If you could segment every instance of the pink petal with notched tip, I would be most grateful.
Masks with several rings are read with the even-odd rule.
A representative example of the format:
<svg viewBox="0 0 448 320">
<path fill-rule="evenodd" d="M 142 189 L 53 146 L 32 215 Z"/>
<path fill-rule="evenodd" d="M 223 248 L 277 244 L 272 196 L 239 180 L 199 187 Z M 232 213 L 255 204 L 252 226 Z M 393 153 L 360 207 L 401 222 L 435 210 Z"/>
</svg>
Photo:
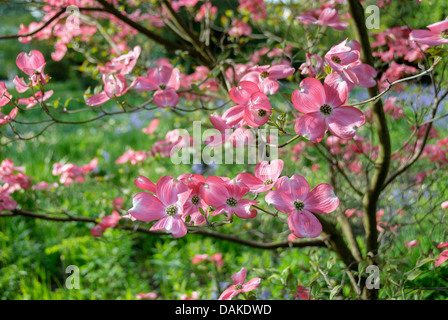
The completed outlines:
<svg viewBox="0 0 448 320">
<path fill-rule="evenodd" d="M 104 91 L 100 93 L 93 95 L 86 100 L 86 104 L 91 107 L 94 107 L 99 106 L 105 103 L 111 99 L 109 97 Z"/>
<path fill-rule="evenodd" d="M 289 214 L 295 211 L 295 207 L 294 207 L 293 203 L 296 199 L 293 200 L 288 194 L 275 190 L 270 192 L 266 195 L 265 199 L 266 203 L 267 203 L 274 206 L 278 211 Z"/>
<path fill-rule="evenodd" d="M 368 88 L 373 87 L 376 85 L 376 81 L 374 79 L 377 75 L 377 71 L 371 66 L 367 64 L 359 64 L 359 65 L 352 67 L 351 70 L 355 73 L 357 78 L 358 78 L 358 82 L 357 85 L 361 87 Z"/>
<path fill-rule="evenodd" d="M 350 139 L 354 137 L 356 133 L 356 128 L 361 126 L 365 124 L 366 119 L 364 114 L 358 109 L 354 107 L 348 106 L 342 106 L 334 109 L 331 115 L 326 119 L 326 123 L 330 131 L 336 136 L 342 139 Z"/>
<path fill-rule="evenodd" d="M 20 78 L 17 76 L 16 75 L 13 81 L 14 84 L 16 89 L 19 93 L 23 93 L 27 91 L 30 88 L 26 83 L 23 78 Z M 1 100 L 1 96 L 0 98 Z"/>
<path fill-rule="evenodd" d="M 146 190 L 155 193 L 156 191 L 156 185 L 149 179 L 145 177 L 140 175 L 139 177 L 134 180 L 134 184 L 139 188 L 143 190 Z"/>
<path fill-rule="evenodd" d="M 232 208 L 235 215 L 242 219 L 252 219 L 256 217 L 257 215 L 257 211 L 255 210 L 251 210 L 251 206 L 258 203 L 258 201 L 247 199 L 241 199 L 239 200 L 238 201 L 238 206 L 234 208 Z"/>
<path fill-rule="evenodd" d="M 436 46 L 448 43 L 448 39 L 441 39 L 439 34 L 437 33 L 432 32 L 428 30 L 415 30 L 410 33 L 410 40 L 416 41 L 417 42 L 421 44 L 425 44 L 431 46 Z"/>
<path fill-rule="evenodd" d="M 305 113 L 309 113 L 319 111 L 320 107 L 324 104 L 326 99 L 325 94 L 324 86 L 320 82 L 320 81 L 314 78 L 307 78 L 302 80 L 300 84 L 300 89 L 295 90 L 292 95 L 292 102 L 295 108 L 299 111 Z"/>
<path fill-rule="evenodd" d="M 178 238 L 185 236 L 187 233 L 187 228 L 184 221 L 183 221 L 179 215 L 175 215 L 177 216 L 166 216 L 160 220 L 155 223 L 150 229 L 151 231 L 160 230 L 164 230 L 168 233 L 171 233 L 173 237 Z"/>
<path fill-rule="evenodd" d="M 235 296 L 241 292 L 241 290 L 239 290 L 235 291 L 235 285 L 232 285 L 224 291 L 221 295 L 218 300 L 230 300 Z"/>
<path fill-rule="evenodd" d="M 282 160 L 278 159 L 276 159 L 271 161 L 271 163 L 268 163 L 268 161 L 262 161 L 258 163 L 254 171 L 256 177 L 257 177 L 263 181 L 263 182 L 270 179 L 274 182 L 278 179 L 283 169 L 284 164 Z"/>
<path fill-rule="evenodd" d="M 326 129 L 326 125 L 325 118 L 318 112 L 314 112 L 306 114 L 300 116 L 295 125 L 295 131 L 298 135 L 302 136 L 312 142 L 316 143 L 320 142 L 323 138 L 325 134 Z"/>
<path fill-rule="evenodd" d="M 152 194 L 145 192 L 140 192 L 133 197 L 133 207 L 127 211 L 129 214 L 134 217 L 138 220 L 147 222 L 157 220 L 162 218 L 166 216 L 165 211 L 166 208 L 160 200 Z"/>
<path fill-rule="evenodd" d="M 301 238 L 315 238 L 319 236 L 322 232 L 322 226 L 318 219 L 311 213 L 306 210 L 299 212 L 294 212 L 288 216 L 288 223 L 290 230 L 296 237 Z"/>
<path fill-rule="evenodd" d="M 338 73 L 334 73 L 327 76 L 324 83 L 324 87 L 326 98 L 325 103 L 329 105 L 333 108 L 338 107 L 346 103 L 349 93 L 347 83 Z"/>
<path fill-rule="evenodd" d="M 225 132 L 226 129 L 230 129 L 231 127 L 223 118 L 221 115 L 217 114 L 211 114 L 209 117 L 209 119 L 211 123 L 215 128 L 221 132 Z"/>
<path fill-rule="evenodd" d="M 250 187 L 249 188 L 251 192 L 255 192 L 260 188 L 264 186 L 263 181 L 260 179 L 249 173 L 240 173 L 235 177 L 235 181 L 239 182 L 237 183 L 242 183 L 248 187 Z"/>
<path fill-rule="evenodd" d="M 177 179 L 173 179 L 172 176 L 164 176 L 157 182 L 156 187 L 156 193 L 161 202 L 166 206 L 172 205 L 178 201 L 178 195 L 188 190 L 188 187 L 181 181 Z"/>
<path fill-rule="evenodd" d="M 268 69 L 269 74 L 269 78 L 276 79 L 281 79 L 286 78 L 294 74 L 295 73 L 295 69 L 287 65 L 283 64 L 279 64 L 273 66 Z"/>
<path fill-rule="evenodd" d="M 131 87 L 136 90 L 139 91 L 150 91 L 158 89 L 158 84 L 152 79 L 147 78 L 147 77 L 140 76 L 132 83 Z"/>
<path fill-rule="evenodd" d="M 259 92 L 260 90 L 257 84 L 253 82 L 247 81 L 240 81 L 237 87 L 232 87 L 229 93 L 230 97 L 231 97 L 232 101 L 238 104 L 247 104 L 252 94 L 256 92 Z"/>
<path fill-rule="evenodd" d="M 308 195 L 304 201 L 306 211 L 307 210 L 316 213 L 329 213 L 335 211 L 339 204 L 339 199 L 334 193 L 333 187 L 331 185 L 324 183 L 318 185 L 310 191 Z"/>
<path fill-rule="evenodd" d="M 277 181 L 275 185 L 277 191 L 290 195 L 290 197 L 294 198 L 293 201 L 298 199 L 303 201 L 309 193 L 309 185 L 306 179 L 299 175 L 293 175 L 291 178 L 284 176 Z"/>
<path fill-rule="evenodd" d="M 179 100 L 179 96 L 178 95 L 174 90 L 170 89 L 167 89 L 163 90 L 158 90 L 154 93 L 153 97 L 153 101 L 157 106 L 164 107 L 174 107 L 178 104 Z"/>
<path fill-rule="evenodd" d="M 256 277 L 258 278 L 254 278 L 246 282 L 243 286 L 242 292 L 249 292 L 259 287 L 262 280 L 263 279 Z"/>
<path fill-rule="evenodd" d="M 432 32 L 436 33 L 440 33 L 448 29 L 448 20 L 442 20 L 444 21 L 440 21 L 427 26 L 427 28 L 431 30 Z"/>
<path fill-rule="evenodd" d="M 30 76 L 34 74 L 37 70 L 38 71 L 42 72 L 45 65 L 45 61 L 44 57 L 42 53 L 36 50 L 31 50 L 29 54 L 23 52 L 18 55 L 16 59 L 16 63 L 19 69 L 23 71 L 25 73 Z"/>
<path fill-rule="evenodd" d="M 230 108 L 223 113 L 222 118 L 227 124 L 229 128 L 239 123 L 243 119 L 246 106 L 247 105 L 237 105 Z"/>
<path fill-rule="evenodd" d="M 261 92 L 267 95 L 272 95 L 278 92 L 279 88 L 280 88 L 279 84 L 276 80 L 272 79 L 270 77 L 263 80 L 263 81 L 259 83 L 259 87 Z"/>
<path fill-rule="evenodd" d="M 229 192 L 225 186 L 220 182 L 209 180 L 207 180 L 205 185 L 200 187 L 201 193 L 204 200 L 207 204 L 213 207 L 219 207 L 225 204 L 227 199 L 230 197 Z"/>
<path fill-rule="evenodd" d="M 243 267 L 240 271 L 232 275 L 231 277 L 235 285 L 238 284 L 243 284 L 246 278 L 247 272 L 248 271 L 244 268 Z"/>
</svg>

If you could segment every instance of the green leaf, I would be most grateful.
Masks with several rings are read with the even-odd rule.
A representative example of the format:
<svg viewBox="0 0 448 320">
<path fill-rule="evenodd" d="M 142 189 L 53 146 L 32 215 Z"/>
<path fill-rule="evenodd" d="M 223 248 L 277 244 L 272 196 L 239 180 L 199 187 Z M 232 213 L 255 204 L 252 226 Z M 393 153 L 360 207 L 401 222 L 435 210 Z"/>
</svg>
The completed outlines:
<svg viewBox="0 0 448 320">
<path fill-rule="evenodd" d="M 339 293 L 341 287 L 343 286 L 340 285 L 338 285 L 334 287 L 333 288 L 330 294 L 330 300 L 333 300 L 334 296 Z"/>
<path fill-rule="evenodd" d="M 425 271 L 418 269 L 416 269 L 413 271 L 408 275 L 407 280 L 410 280 L 411 281 L 415 279 L 420 275 L 425 272 Z"/>
<path fill-rule="evenodd" d="M 276 285 L 281 285 L 283 286 L 284 284 L 281 279 L 280 275 L 275 274 L 271 276 L 267 279 L 267 280 L 273 284 Z"/>
</svg>

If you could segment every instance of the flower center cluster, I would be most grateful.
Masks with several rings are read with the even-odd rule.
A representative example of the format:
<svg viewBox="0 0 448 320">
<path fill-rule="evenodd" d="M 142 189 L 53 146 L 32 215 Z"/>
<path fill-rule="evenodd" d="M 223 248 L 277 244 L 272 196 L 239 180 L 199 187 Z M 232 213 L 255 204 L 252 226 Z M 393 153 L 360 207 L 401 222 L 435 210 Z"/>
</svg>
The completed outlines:
<svg viewBox="0 0 448 320">
<path fill-rule="evenodd" d="M 170 216 L 173 216 L 177 214 L 178 210 L 177 206 L 173 205 L 171 205 L 166 208 L 166 214 Z"/>
<path fill-rule="evenodd" d="M 341 62 L 341 58 L 337 56 L 332 56 L 331 59 L 332 61 L 338 64 L 342 63 Z"/>
<path fill-rule="evenodd" d="M 243 285 L 241 284 L 236 284 L 235 286 L 235 290 L 239 290 L 243 289 Z"/>
<path fill-rule="evenodd" d="M 161 90 L 165 90 L 166 89 L 166 85 L 162 83 L 162 84 L 159 85 L 159 87 Z"/>
<path fill-rule="evenodd" d="M 327 116 L 331 114 L 332 112 L 332 107 L 327 104 L 325 104 L 320 107 L 320 111 L 323 115 L 327 115 Z"/>
<path fill-rule="evenodd" d="M 267 179 L 264 183 L 264 185 L 268 185 L 273 183 L 273 180 L 269 179 Z"/>
<path fill-rule="evenodd" d="M 226 204 L 230 207 L 236 207 L 238 203 L 238 202 L 235 198 L 231 197 L 232 198 L 228 198 L 226 201 Z"/>
<path fill-rule="evenodd" d="M 443 39 L 448 39 L 448 29 L 445 29 L 447 30 L 443 30 L 440 34 L 440 37 Z"/>
<path fill-rule="evenodd" d="M 199 204 L 200 200 L 199 196 L 197 195 L 193 195 L 192 199 L 191 200 L 192 204 L 196 206 Z"/>
<path fill-rule="evenodd" d="M 295 208 L 300 211 L 304 209 L 305 205 L 304 204 L 301 200 L 295 200 L 294 203 L 293 202 Z"/>
<path fill-rule="evenodd" d="M 262 72 L 261 72 L 260 76 L 262 79 L 266 79 L 265 78 L 269 77 L 270 74 L 268 73 L 270 72 L 264 71 Z"/>
<path fill-rule="evenodd" d="M 264 110 L 263 109 L 259 109 L 258 112 L 258 116 L 261 117 L 265 117 L 267 114 L 268 113 Z"/>
</svg>

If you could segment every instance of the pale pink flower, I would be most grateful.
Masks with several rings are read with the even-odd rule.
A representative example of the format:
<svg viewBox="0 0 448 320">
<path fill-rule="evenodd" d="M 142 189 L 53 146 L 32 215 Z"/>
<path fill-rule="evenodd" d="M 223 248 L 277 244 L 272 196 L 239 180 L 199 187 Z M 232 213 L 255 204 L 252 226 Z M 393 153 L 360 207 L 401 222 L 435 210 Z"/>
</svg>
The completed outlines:
<svg viewBox="0 0 448 320">
<path fill-rule="evenodd" d="M 187 232 L 187 228 L 185 223 L 182 218 L 183 214 L 183 208 L 191 192 L 185 184 L 178 179 L 174 179 L 170 176 L 164 176 L 157 182 L 156 189 L 156 195 L 146 192 L 141 192 L 133 197 L 133 207 L 128 210 L 129 214 L 138 220 L 148 222 L 159 220 L 149 230 L 164 230 L 168 233 L 177 238 L 185 236 Z"/>
<path fill-rule="evenodd" d="M 435 267 L 439 267 L 441 265 L 446 261 L 448 260 L 448 249 L 442 251 L 437 258 L 435 263 Z"/>
<path fill-rule="evenodd" d="M 181 299 L 182 300 L 199 300 L 199 294 L 195 291 L 194 290 L 191 294 L 191 296 L 189 296 L 186 294 L 181 294 L 180 300 Z"/>
<path fill-rule="evenodd" d="M 192 264 L 197 264 L 201 262 L 209 259 L 209 258 L 208 254 L 197 254 L 199 255 L 195 255 L 192 260 Z"/>
<path fill-rule="evenodd" d="M 207 16 L 211 19 L 213 19 L 216 14 L 218 10 L 218 8 L 214 6 L 213 7 L 211 2 L 208 2 L 200 6 L 199 12 L 196 15 L 194 19 L 197 23 L 198 22 L 202 20 Z"/>
<path fill-rule="evenodd" d="M 300 89 L 295 90 L 292 95 L 292 102 L 297 110 L 304 113 L 297 121 L 295 125 L 295 130 L 297 134 L 303 136 L 312 142 L 316 143 L 321 141 L 325 134 L 327 128 L 334 135 L 342 139 L 350 139 L 354 137 L 356 133 L 356 127 L 362 126 L 365 122 L 365 115 L 359 110 L 350 106 L 343 106 L 348 97 L 348 90 L 346 82 L 341 81 L 337 74 L 332 74 L 327 76 L 323 85 L 316 78 L 306 78 L 300 84 Z"/>
<path fill-rule="evenodd" d="M 0 108 L 8 104 L 12 97 L 8 92 L 6 86 L 4 82 L 0 82 Z"/>
<path fill-rule="evenodd" d="M 156 90 L 153 96 L 153 100 L 156 105 L 162 107 L 175 107 L 179 101 L 179 97 L 176 92 L 180 86 L 180 71 L 176 68 L 172 69 L 166 66 L 156 67 L 148 69 L 146 77 L 139 76 L 132 84 L 133 88 L 138 91 L 149 91 Z"/>
<path fill-rule="evenodd" d="M 215 208 L 213 216 L 226 213 L 229 220 L 233 213 L 234 214 L 243 219 L 251 219 L 255 217 L 254 213 L 251 209 L 251 206 L 259 202 L 255 200 L 243 199 L 242 197 L 249 192 L 249 188 L 245 185 L 239 185 L 233 182 L 224 183 L 214 180 L 207 179 L 206 183 L 201 188 L 202 194 L 204 199 L 207 204 Z"/>
<path fill-rule="evenodd" d="M 0 112 L 0 127 L 6 124 L 11 122 L 16 117 L 18 112 L 18 108 L 16 107 L 17 108 L 13 108 L 8 115 L 6 115 Z"/>
<path fill-rule="evenodd" d="M 262 279 L 257 277 L 250 280 L 244 283 L 247 274 L 247 270 L 243 267 L 240 271 L 232 275 L 232 279 L 235 284 L 232 285 L 223 292 L 219 298 L 219 300 L 230 300 L 235 297 L 240 293 L 244 293 L 252 291 L 257 288 L 258 288 Z"/>
<path fill-rule="evenodd" d="M 305 178 L 298 175 L 294 175 L 290 178 L 285 176 L 280 178 L 275 184 L 276 190 L 268 193 L 265 198 L 266 203 L 271 204 L 279 211 L 288 214 L 288 224 L 291 232 L 298 238 L 305 238 L 307 237 L 314 238 L 320 235 L 322 231 L 322 225 L 313 213 L 329 213 L 335 211 L 339 204 L 339 198 L 335 195 L 331 185 L 323 183 L 318 185 L 310 191 L 309 185 Z"/>
<path fill-rule="evenodd" d="M 123 74 L 114 74 L 116 75 L 110 74 L 103 74 L 102 78 L 104 85 L 104 89 L 101 93 L 93 95 L 86 100 L 86 105 L 93 107 L 99 106 L 105 103 L 111 99 L 124 95 L 128 90 L 126 80 Z"/>
</svg>

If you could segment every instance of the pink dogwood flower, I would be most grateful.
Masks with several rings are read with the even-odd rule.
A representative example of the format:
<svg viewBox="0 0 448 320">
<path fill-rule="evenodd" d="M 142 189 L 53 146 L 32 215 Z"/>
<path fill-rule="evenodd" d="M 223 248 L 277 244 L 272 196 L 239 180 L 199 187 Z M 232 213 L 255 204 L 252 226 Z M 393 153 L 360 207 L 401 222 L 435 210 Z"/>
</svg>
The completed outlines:
<svg viewBox="0 0 448 320">
<path fill-rule="evenodd" d="M 99 106 L 105 103 L 111 99 L 117 97 L 124 95 L 128 90 L 126 80 L 123 74 L 118 74 L 114 75 L 110 74 L 108 75 L 103 75 L 104 90 L 101 93 L 93 95 L 87 99 L 86 103 L 88 106 L 95 107 Z"/>
<path fill-rule="evenodd" d="M 408 247 L 414 247 L 418 245 L 419 245 L 419 241 L 417 240 L 411 240 L 413 241 L 405 242 L 405 246 Z"/>
<path fill-rule="evenodd" d="M 247 74 L 242 77 L 241 81 L 249 81 L 254 83 L 258 85 L 260 91 L 267 95 L 272 95 L 278 92 L 280 86 L 277 80 L 280 79 L 286 78 L 294 74 L 295 69 L 285 64 L 279 64 L 271 66 L 267 65 L 263 66 L 256 66 L 251 68 Z"/>
<path fill-rule="evenodd" d="M 268 161 L 263 161 L 258 163 L 255 169 L 255 176 L 249 173 L 242 173 L 238 174 L 235 180 L 244 184 L 248 186 L 251 192 L 258 193 L 264 192 L 272 189 L 274 185 L 278 180 L 283 169 L 284 164 L 282 160 L 278 159 L 274 159 L 269 164 Z"/>
<path fill-rule="evenodd" d="M 164 176 L 157 182 L 155 195 L 147 192 L 140 192 L 133 197 L 133 207 L 127 211 L 132 216 L 138 220 L 148 222 L 159 220 L 149 230 L 166 230 L 167 233 L 171 233 L 173 237 L 177 238 L 185 236 L 187 232 L 187 227 L 182 217 L 184 213 L 183 208 L 191 192 L 183 182 L 170 176 Z"/>
<path fill-rule="evenodd" d="M 251 209 L 251 206 L 259 202 L 255 200 L 241 199 L 251 190 L 245 185 L 239 185 L 233 182 L 229 182 L 225 183 L 214 180 L 208 179 L 205 184 L 201 186 L 204 199 L 207 204 L 217 209 L 212 214 L 213 216 L 226 213 L 229 220 L 233 213 L 240 218 L 245 219 L 251 219 L 255 217 L 254 213 Z"/>
<path fill-rule="evenodd" d="M 448 44 L 448 20 L 444 20 L 427 26 L 428 30 L 415 30 L 410 33 L 410 39 L 419 43 L 431 46 L 437 46 L 445 44 Z"/>
<path fill-rule="evenodd" d="M 175 107 L 179 101 L 179 97 L 176 91 L 180 86 L 180 71 L 176 68 L 172 69 L 166 66 L 159 67 L 155 67 L 148 69 L 146 78 L 141 76 L 136 79 L 133 84 L 133 88 L 138 91 L 149 91 L 156 90 L 153 96 L 153 100 L 156 105 L 162 107 Z"/>
<path fill-rule="evenodd" d="M 444 209 L 448 209 L 448 200 L 446 201 L 445 201 L 441 204 L 441 208 Z"/>
<path fill-rule="evenodd" d="M 241 20 L 233 20 L 232 22 L 232 26 L 229 30 L 228 33 L 229 35 L 237 38 L 243 36 L 248 36 L 252 33 L 252 29 L 249 25 L 249 24 Z"/>
<path fill-rule="evenodd" d="M 313 213 L 329 213 L 335 211 L 339 204 L 339 198 L 335 195 L 331 185 L 323 183 L 318 185 L 309 192 L 310 187 L 306 179 L 298 175 L 294 175 L 290 178 L 286 177 L 281 177 L 275 184 L 276 190 L 268 193 L 265 198 L 266 202 L 273 205 L 279 211 L 288 214 L 288 224 L 291 232 L 298 238 L 305 238 L 307 237 L 314 238 L 320 235 L 322 231 L 322 225 Z"/>
<path fill-rule="evenodd" d="M 136 298 L 140 300 L 142 299 L 153 300 L 157 299 L 158 297 L 159 296 L 155 293 L 151 292 L 147 293 L 140 293 L 136 295 Z"/>
<path fill-rule="evenodd" d="M 349 23 L 340 21 L 340 19 L 337 10 L 333 8 L 326 8 L 322 10 L 317 18 L 313 15 L 309 13 L 305 13 L 301 14 L 296 17 L 300 22 L 306 25 L 309 24 L 313 24 L 321 26 L 328 26 L 336 30 L 340 31 L 344 30 L 348 27 Z"/>
<path fill-rule="evenodd" d="M 245 121 L 241 117 L 240 119 L 241 114 L 237 115 L 240 111 L 235 106 L 225 111 L 222 116 L 217 114 L 213 114 L 209 116 L 210 121 L 217 130 L 221 132 L 220 134 L 210 136 L 205 140 L 205 144 L 211 147 L 216 147 L 221 145 L 228 141 L 236 148 L 240 148 L 246 145 L 253 145 L 254 137 L 251 131 L 243 127 L 242 127 L 241 123 Z"/>
<path fill-rule="evenodd" d="M 219 300 L 230 300 L 235 297 L 240 293 L 244 293 L 252 291 L 259 287 L 262 279 L 257 277 L 245 282 L 247 271 L 244 267 L 240 271 L 232 275 L 231 277 L 234 283 L 234 284 L 229 287 L 220 295 Z"/>
<path fill-rule="evenodd" d="M 297 110 L 305 114 L 300 116 L 295 125 L 295 130 L 297 134 L 303 136 L 312 142 L 316 143 L 321 141 L 325 134 L 327 128 L 334 135 L 342 139 L 350 139 L 354 137 L 356 133 L 356 127 L 362 126 L 366 120 L 364 114 L 359 110 L 350 106 L 343 106 L 348 97 L 348 90 L 347 85 L 344 81 L 340 81 L 340 77 L 336 74 L 327 75 L 323 86 L 316 78 L 306 78 L 300 84 L 300 89 L 295 90 L 292 95 L 292 102 Z"/>
<path fill-rule="evenodd" d="M 44 85 L 46 84 L 49 77 L 48 75 L 44 74 L 44 69 L 46 65 L 45 59 L 43 55 L 40 51 L 32 50 L 28 53 L 22 52 L 17 56 L 16 63 L 19 69 L 29 76 L 33 87 L 40 83 Z"/>
</svg>

